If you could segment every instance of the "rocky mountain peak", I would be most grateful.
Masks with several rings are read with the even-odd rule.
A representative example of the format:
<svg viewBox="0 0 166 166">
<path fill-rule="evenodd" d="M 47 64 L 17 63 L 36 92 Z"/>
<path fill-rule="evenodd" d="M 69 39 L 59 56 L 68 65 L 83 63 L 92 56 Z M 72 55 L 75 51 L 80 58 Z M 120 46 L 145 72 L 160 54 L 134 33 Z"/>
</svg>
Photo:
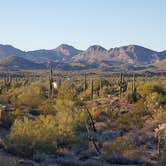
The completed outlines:
<svg viewBox="0 0 166 166">
<path fill-rule="evenodd" d="M 62 54 L 66 56 L 70 56 L 71 57 L 75 55 L 80 53 L 82 51 L 75 48 L 72 46 L 66 44 L 62 44 L 59 46 L 55 49 L 54 49 L 57 53 Z"/>
<path fill-rule="evenodd" d="M 90 46 L 87 50 L 88 52 L 92 52 L 90 51 L 95 52 L 106 52 L 107 50 L 103 47 L 99 45 L 92 45 L 94 46 Z"/>
</svg>

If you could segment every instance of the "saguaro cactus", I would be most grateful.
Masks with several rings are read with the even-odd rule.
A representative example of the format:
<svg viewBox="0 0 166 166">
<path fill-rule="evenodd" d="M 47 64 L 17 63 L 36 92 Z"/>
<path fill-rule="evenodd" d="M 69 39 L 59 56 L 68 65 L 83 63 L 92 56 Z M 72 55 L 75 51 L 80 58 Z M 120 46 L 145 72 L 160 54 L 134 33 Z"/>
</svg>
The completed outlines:
<svg viewBox="0 0 166 166">
<path fill-rule="evenodd" d="M 101 95 L 102 83 L 102 79 L 100 79 L 99 86 L 99 97 Z"/>
<path fill-rule="evenodd" d="M 135 80 L 136 82 L 135 78 L 135 74 L 133 73 L 132 86 L 132 93 L 133 101 L 136 101 L 137 99 L 137 92 L 136 85 Z"/>
<path fill-rule="evenodd" d="M 86 71 L 84 74 L 84 91 L 86 91 L 87 87 L 87 82 L 86 75 Z"/>
<path fill-rule="evenodd" d="M 119 87 L 119 94 L 121 98 L 122 94 L 123 93 L 127 90 L 127 83 L 124 79 L 124 76 L 121 72 L 120 76 Z"/>
<path fill-rule="evenodd" d="M 122 77 L 123 77 L 122 73 L 120 73 L 120 77 L 119 88 L 120 97 L 121 97 L 122 91 Z"/>
<path fill-rule="evenodd" d="M 9 73 L 7 73 L 4 79 L 4 83 L 7 90 L 8 92 L 9 87 L 10 89 L 12 79 Z"/>
<path fill-rule="evenodd" d="M 52 98 L 53 96 L 53 71 L 51 66 L 50 65 L 49 74 L 49 97 Z"/>
<path fill-rule="evenodd" d="M 93 78 L 91 81 L 91 100 L 93 100 L 93 87 L 94 89 L 93 84 Z"/>
</svg>

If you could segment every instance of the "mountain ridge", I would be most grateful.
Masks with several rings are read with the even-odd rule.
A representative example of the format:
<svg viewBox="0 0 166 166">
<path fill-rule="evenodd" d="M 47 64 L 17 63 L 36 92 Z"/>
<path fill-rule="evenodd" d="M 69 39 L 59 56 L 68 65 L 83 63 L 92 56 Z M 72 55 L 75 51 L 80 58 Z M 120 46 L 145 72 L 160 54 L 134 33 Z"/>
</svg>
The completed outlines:
<svg viewBox="0 0 166 166">
<path fill-rule="evenodd" d="M 46 65 L 41 63 L 36 63 L 32 61 L 26 59 L 22 57 L 15 56 L 11 56 L 9 57 L 5 57 L 7 58 L 0 59 L 0 69 L 4 69 L 17 70 L 21 69 L 25 70 L 40 69 L 45 69 L 46 67 Z"/>
<path fill-rule="evenodd" d="M 44 49 L 29 51 L 23 51 L 10 45 L 4 45 L 0 44 L 0 59 L 5 62 L 4 58 L 13 57 L 21 57 L 23 61 L 28 59 L 29 67 L 31 62 L 34 69 L 36 63 L 36 68 L 40 68 L 38 65 L 42 66 L 41 68 L 46 68 L 45 63 L 52 62 L 56 69 L 58 65 L 60 69 L 70 70 L 75 69 L 89 69 L 110 69 L 115 67 L 117 68 L 123 66 L 130 66 L 130 68 L 135 68 L 134 66 L 138 67 L 140 66 L 157 65 L 158 67 L 161 61 L 162 66 L 165 62 L 166 56 L 166 49 L 160 52 L 152 50 L 148 48 L 141 46 L 132 44 L 124 46 L 107 49 L 99 45 L 93 45 L 89 47 L 85 50 L 80 50 L 70 45 L 62 44 L 57 47 L 53 49 Z M 0 66 L 5 65 L 1 61 Z M 21 60 L 16 58 L 12 61 Z M 20 63 L 20 70 L 22 65 Z M 10 65 L 12 66 L 13 61 Z M 9 63 L 7 66 L 10 67 Z"/>
</svg>

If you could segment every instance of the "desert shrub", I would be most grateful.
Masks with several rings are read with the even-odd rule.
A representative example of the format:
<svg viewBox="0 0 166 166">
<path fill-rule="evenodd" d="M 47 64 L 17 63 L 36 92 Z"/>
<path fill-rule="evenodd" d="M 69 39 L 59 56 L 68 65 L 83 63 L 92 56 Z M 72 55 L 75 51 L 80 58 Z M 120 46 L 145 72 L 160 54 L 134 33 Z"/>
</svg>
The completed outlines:
<svg viewBox="0 0 166 166">
<path fill-rule="evenodd" d="M 158 93 L 156 92 L 154 92 L 152 93 L 148 95 L 147 94 L 146 101 L 145 100 L 146 104 L 147 105 L 149 109 L 154 110 L 159 108 L 160 106 L 164 105 L 166 100 L 166 96 Z"/>
<path fill-rule="evenodd" d="M 109 94 L 111 94 L 111 88 L 106 86 L 103 86 L 101 90 L 100 91 L 100 96 L 105 96 Z"/>
<path fill-rule="evenodd" d="M 63 83 L 58 90 L 58 93 L 57 98 L 63 100 L 69 100 L 73 101 L 77 99 L 77 97 L 78 93 L 76 88 L 74 84 L 70 84 L 72 83 L 66 81 L 66 82 Z"/>
<path fill-rule="evenodd" d="M 105 79 L 101 79 L 102 83 L 102 86 L 110 86 L 110 81 Z"/>
<path fill-rule="evenodd" d="M 39 104 L 38 110 L 39 108 L 39 113 L 45 115 L 50 115 L 48 114 L 55 115 L 56 111 L 55 110 L 55 105 L 52 104 L 54 103 L 49 103 L 51 102 L 47 100 L 45 101 L 43 103 L 42 102 L 40 106 Z"/>
<path fill-rule="evenodd" d="M 155 81 L 148 82 L 144 84 L 139 84 L 138 88 L 137 88 L 140 95 L 144 98 L 145 102 L 148 107 L 149 110 L 153 111 L 157 109 L 159 109 L 159 107 L 164 106 L 166 104 L 165 100 L 166 102 L 166 95 L 165 88 L 163 82 L 158 83 L 158 82 L 154 80 Z"/>
<path fill-rule="evenodd" d="M 125 162 L 129 163 L 131 159 L 132 160 L 135 160 L 137 156 L 138 155 L 136 151 L 134 151 L 134 147 L 135 148 L 133 144 L 129 143 L 127 140 L 122 137 L 118 137 L 116 138 L 112 141 L 111 142 L 107 142 L 104 144 L 103 151 L 104 151 L 103 156 L 104 159 L 111 163 L 127 163 Z"/>
<path fill-rule="evenodd" d="M 24 92 L 18 96 L 17 101 L 18 104 L 23 105 L 29 107 L 35 108 L 40 105 L 41 102 L 43 101 L 41 96 L 38 96 L 40 95 L 36 92 L 38 91 L 35 91 L 34 94 L 32 90 L 28 90 Z"/>
<path fill-rule="evenodd" d="M 51 152 L 55 152 L 57 148 L 62 146 L 69 145 L 69 143 L 73 142 L 75 138 L 74 132 L 72 124 L 69 125 L 69 121 L 64 124 L 59 124 L 56 118 L 56 117 L 50 115 L 48 116 L 42 116 L 38 117 L 36 120 L 30 120 L 26 118 L 22 120 L 16 120 L 13 125 L 9 134 L 6 138 L 5 142 L 7 147 L 11 152 L 15 153 L 24 157 L 26 156 L 29 157 L 33 155 L 36 151 L 43 151 L 47 153 Z"/>
<path fill-rule="evenodd" d="M 62 126 L 66 124 L 67 123 L 71 124 L 76 129 L 80 129 L 84 128 L 85 119 L 87 118 L 86 112 L 84 112 L 80 109 L 80 105 L 79 101 L 63 100 L 58 99 L 57 98 L 55 107 L 56 111 L 56 116 L 58 121 Z"/>
<path fill-rule="evenodd" d="M 129 103 L 133 103 L 137 101 L 142 97 L 136 92 L 137 93 L 128 93 L 127 96 L 127 100 Z"/>
<path fill-rule="evenodd" d="M 165 108 L 157 108 L 159 109 L 155 109 L 155 111 L 151 111 L 151 110 L 148 111 L 150 115 L 148 119 L 147 117 L 145 124 L 146 123 L 144 126 L 144 129 L 147 131 L 153 131 L 157 126 L 161 124 L 165 124 L 166 122 L 166 113 Z"/>
<path fill-rule="evenodd" d="M 78 142 L 77 136 L 76 132 L 80 129 L 83 124 L 84 126 L 84 113 L 76 110 L 70 110 L 70 107 L 68 111 L 61 109 L 63 110 L 57 110 L 56 116 L 49 115 L 45 116 L 40 116 L 34 120 L 30 120 L 27 118 L 15 120 L 15 121 L 8 136 L 6 137 L 5 142 L 8 150 L 18 155 L 25 157 L 29 157 L 39 151 L 42 152 L 48 153 L 52 152 L 52 153 L 56 151 L 56 149 L 64 147 L 71 148 L 72 144 Z"/>
<path fill-rule="evenodd" d="M 5 104 L 10 103 L 19 104 L 23 104 L 31 106 L 30 103 L 31 100 L 32 102 L 32 106 L 34 102 L 33 102 L 32 98 L 33 99 L 36 101 L 37 101 L 36 97 L 41 98 L 46 98 L 48 94 L 47 89 L 45 83 L 41 84 L 40 82 L 34 82 L 36 83 L 32 83 L 28 86 L 12 87 L 6 92 L 6 91 L 1 94 L 0 99 L 1 103 Z"/>
<path fill-rule="evenodd" d="M 16 110 L 9 112 L 7 112 L 3 113 L 3 115 L 1 121 L 1 125 L 6 128 L 10 128 L 13 123 L 15 119 L 20 119 L 27 115 L 28 111 L 29 110 L 24 110 L 16 109 Z"/>
<path fill-rule="evenodd" d="M 87 93 L 87 91 L 85 92 L 81 92 L 78 97 L 79 97 L 80 100 L 85 101 L 89 101 L 90 99 L 90 92 Z"/>
<path fill-rule="evenodd" d="M 28 107 L 35 108 L 39 106 L 41 102 L 47 98 L 47 90 L 44 83 L 44 85 L 41 84 L 41 83 L 35 82 L 37 83 L 32 83 L 31 85 L 27 86 L 23 86 L 19 88 L 14 88 L 10 89 L 6 94 L 2 95 L 7 98 L 7 100 L 14 104 L 27 106 Z"/>
<path fill-rule="evenodd" d="M 118 117 L 117 122 L 120 128 L 128 129 L 137 128 L 141 128 L 143 125 L 143 120 L 140 116 L 140 115 L 136 113 L 137 114 L 135 114 L 130 111 L 128 112 L 123 114 L 119 116 L 119 119 Z"/>
<path fill-rule="evenodd" d="M 156 93 L 164 95 L 165 94 L 165 90 L 163 85 L 162 84 L 155 81 L 150 81 L 152 82 L 148 82 L 143 84 L 139 84 L 138 89 L 139 92 L 141 96 L 145 97 L 146 96 L 151 93 Z"/>
<path fill-rule="evenodd" d="M 155 124 L 155 126 L 159 125 L 160 124 L 166 123 L 166 113 L 165 109 L 159 108 L 161 109 L 159 109 L 155 112 L 152 114 L 152 118 L 150 120 L 153 125 Z"/>
<path fill-rule="evenodd" d="M 134 104 L 133 108 L 123 113 L 119 112 L 116 112 L 114 111 L 111 113 L 110 120 L 115 127 L 123 128 L 125 129 L 142 128 L 144 124 L 144 115 L 148 114 L 147 113 L 147 109 L 146 106 L 143 101 L 144 100 L 142 100 L 138 101 L 138 102 Z"/>
<path fill-rule="evenodd" d="M 75 129 L 77 128 L 81 128 L 80 129 L 84 126 L 85 119 L 86 117 L 85 112 L 84 112 L 80 109 L 82 104 L 83 103 L 78 100 L 78 92 L 75 86 L 74 86 L 68 82 L 65 82 L 60 88 L 58 92 L 58 94 L 55 103 L 56 103 L 55 105 L 56 115 L 58 123 L 62 125 L 62 126 L 66 124 L 67 123 L 71 124 Z M 66 126 L 67 128 L 67 125 Z"/>
<path fill-rule="evenodd" d="M 152 93 L 155 92 L 159 94 L 165 95 L 165 90 L 163 86 L 164 85 L 154 85 L 152 89 L 151 88 Z"/>
</svg>

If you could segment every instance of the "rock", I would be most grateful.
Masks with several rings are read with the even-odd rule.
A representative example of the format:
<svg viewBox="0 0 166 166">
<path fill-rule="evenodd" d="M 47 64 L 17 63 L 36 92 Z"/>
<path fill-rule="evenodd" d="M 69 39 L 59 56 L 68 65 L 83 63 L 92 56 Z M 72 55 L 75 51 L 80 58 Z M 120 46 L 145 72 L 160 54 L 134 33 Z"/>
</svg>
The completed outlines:
<svg viewBox="0 0 166 166">
<path fill-rule="evenodd" d="M 124 132 L 123 130 L 109 131 L 107 130 L 103 132 L 99 135 L 99 139 L 101 142 L 110 141 L 111 141 L 117 137 L 121 136 L 125 133 Z"/>
<path fill-rule="evenodd" d="M 78 155 L 78 159 L 81 160 L 85 161 L 86 160 L 98 155 L 96 153 L 94 150 L 83 150 L 85 151 L 81 151 Z"/>
<path fill-rule="evenodd" d="M 17 165 L 18 166 L 35 166 L 34 162 L 30 160 L 20 160 Z"/>
</svg>

